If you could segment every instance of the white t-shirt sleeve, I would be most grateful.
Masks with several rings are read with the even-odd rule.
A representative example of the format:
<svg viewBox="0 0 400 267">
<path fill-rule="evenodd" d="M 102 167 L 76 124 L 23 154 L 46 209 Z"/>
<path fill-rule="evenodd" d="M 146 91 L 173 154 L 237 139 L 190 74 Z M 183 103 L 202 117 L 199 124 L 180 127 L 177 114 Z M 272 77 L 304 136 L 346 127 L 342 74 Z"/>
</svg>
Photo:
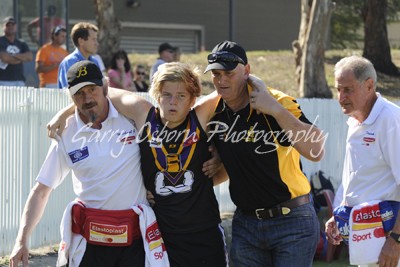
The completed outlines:
<svg viewBox="0 0 400 267">
<path fill-rule="evenodd" d="M 58 141 L 52 140 L 52 142 L 47 155 L 36 179 L 36 181 L 41 183 L 53 189 L 54 189 L 62 183 L 64 179 L 67 175 L 69 173 L 70 169 L 66 160 L 65 152 L 63 148 L 62 141 Z"/>
</svg>

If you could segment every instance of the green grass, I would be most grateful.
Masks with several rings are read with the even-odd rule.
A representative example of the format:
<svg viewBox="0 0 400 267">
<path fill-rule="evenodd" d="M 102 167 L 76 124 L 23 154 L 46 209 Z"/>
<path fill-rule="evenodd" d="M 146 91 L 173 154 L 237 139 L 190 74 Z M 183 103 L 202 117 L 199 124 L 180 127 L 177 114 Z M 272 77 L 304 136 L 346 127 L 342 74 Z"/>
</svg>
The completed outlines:
<svg viewBox="0 0 400 267">
<path fill-rule="evenodd" d="M 283 51 L 252 51 L 248 52 L 248 60 L 251 67 L 251 72 L 264 80 L 268 86 L 275 88 L 295 97 L 300 97 L 298 86 L 296 82 L 294 56 L 291 50 L 285 50 Z M 325 72 L 328 85 L 332 90 L 334 97 L 336 97 L 336 93 L 333 87 L 334 84 L 333 71 L 334 64 L 342 57 L 354 54 L 362 55 L 362 51 L 358 50 L 330 50 L 325 52 Z M 400 77 L 392 77 L 378 73 L 378 91 L 384 96 L 392 100 L 400 101 Z M 209 52 L 202 52 L 194 54 L 183 54 L 181 58 L 181 62 L 189 63 L 199 67 L 203 71 L 207 64 L 206 58 Z M 148 72 L 158 55 L 152 54 L 130 54 L 129 57 L 132 65 L 141 64 L 147 66 Z M 201 75 L 203 90 L 206 94 L 213 90 L 213 87 L 209 73 Z M 393 63 L 400 68 L 400 50 L 391 50 Z"/>
</svg>

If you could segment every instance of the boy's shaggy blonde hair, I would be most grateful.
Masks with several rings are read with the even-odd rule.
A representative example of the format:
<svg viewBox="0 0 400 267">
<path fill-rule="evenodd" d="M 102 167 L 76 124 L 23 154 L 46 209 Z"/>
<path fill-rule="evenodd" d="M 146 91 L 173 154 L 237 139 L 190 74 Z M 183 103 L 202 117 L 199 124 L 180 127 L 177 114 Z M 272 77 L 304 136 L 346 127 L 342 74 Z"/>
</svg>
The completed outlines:
<svg viewBox="0 0 400 267">
<path fill-rule="evenodd" d="M 159 101 L 161 96 L 163 84 L 165 82 L 183 82 L 187 91 L 190 93 L 191 97 L 195 98 L 201 95 L 202 87 L 201 89 L 200 74 L 200 70 L 189 65 L 184 63 L 176 62 L 171 62 L 160 65 L 156 73 L 154 74 L 153 79 L 149 93 L 157 101 Z"/>
</svg>

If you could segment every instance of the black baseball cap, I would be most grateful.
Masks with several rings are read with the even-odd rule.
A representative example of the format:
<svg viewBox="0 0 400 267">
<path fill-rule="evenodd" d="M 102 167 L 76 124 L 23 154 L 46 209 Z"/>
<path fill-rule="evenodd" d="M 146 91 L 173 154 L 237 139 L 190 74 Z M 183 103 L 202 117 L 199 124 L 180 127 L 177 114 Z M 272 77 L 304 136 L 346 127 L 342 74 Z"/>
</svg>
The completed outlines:
<svg viewBox="0 0 400 267">
<path fill-rule="evenodd" d="M 94 85 L 103 86 L 103 76 L 101 71 L 97 65 L 91 61 L 87 60 L 83 60 L 85 61 L 80 61 L 76 63 L 71 66 L 67 73 L 68 87 L 71 95 L 73 95 L 85 86 L 90 85 Z"/>
<path fill-rule="evenodd" d="M 167 43 L 163 43 L 159 45 L 158 52 L 160 55 L 163 51 L 168 50 L 173 50 L 174 48 L 171 44 Z"/>
<path fill-rule="evenodd" d="M 2 22 L 3 22 L 3 24 L 11 23 L 16 24 L 16 21 L 14 17 L 10 16 L 9 16 L 5 18 L 4 18 Z"/>
<path fill-rule="evenodd" d="M 248 64 L 246 52 L 240 45 L 235 42 L 229 41 L 223 41 L 215 46 L 212 51 L 208 56 L 208 65 L 204 72 L 215 69 L 220 70 L 227 70 L 229 71 L 235 69 L 239 63 L 244 65 Z"/>
</svg>

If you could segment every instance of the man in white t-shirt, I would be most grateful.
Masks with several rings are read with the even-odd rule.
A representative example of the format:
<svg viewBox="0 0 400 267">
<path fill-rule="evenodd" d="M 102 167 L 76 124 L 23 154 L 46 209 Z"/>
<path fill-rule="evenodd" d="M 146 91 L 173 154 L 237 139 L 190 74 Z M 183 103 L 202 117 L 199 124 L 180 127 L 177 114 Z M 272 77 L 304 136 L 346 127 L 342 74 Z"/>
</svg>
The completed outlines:
<svg viewBox="0 0 400 267">
<path fill-rule="evenodd" d="M 344 114 L 350 116 L 347 122 L 349 126 L 346 142 L 346 151 L 343 170 L 341 200 L 342 210 L 351 209 L 359 215 L 349 216 L 349 225 L 350 233 L 348 237 L 350 246 L 350 261 L 357 258 L 360 262 L 364 261 L 367 263 L 351 263 L 360 265 L 377 266 L 400 266 L 400 215 L 396 215 L 400 206 L 400 166 L 399 162 L 400 154 L 400 108 L 382 97 L 379 93 L 376 93 L 377 75 L 372 63 L 367 59 L 357 56 L 352 56 L 341 59 L 335 66 L 335 86 L 338 92 L 338 98 Z M 343 236 L 347 237 L 348 230 L 344 231 L 341 224 L 343 215 L 339 214 L 336 218 L 332 217 L 326 224 L 327 237 L 330 242 L 337 245 L 341 242 Z M 352 247 L 357 246 L 364 242 L 370 242 L 365 248 L 352 251 Z M 389 203 L 392 208 L 390 212 L 383 211 L 383 204 Z M 374 253 L 379 259 L 375 262 L 369 262 L 368 258 Z M 370 209 L 368 213 L 359 213 L 359 208 L 363 211 L 364 206 Z M 373 232 L 379 221 L 383 223 Z M 377 242 L 382 242 L 384 246 L 375 246 Z M 374 205 L 375 201 L 379 201 L 379 207 Z M 377 212 L 371 212 L 376 207 Z M 346 215 L 350 212 L 342 212 Z M 367 220 L 373 220 L 372 224 Z M 382 232 L 382 236 L 376 233 Z M 368 231 L 373 231 L 371 235 Z"/>
<path fill-rule="evenodd" d="M 18 262 L 22 261 L 25 267 L 28 263 L 28 238 L 41 218 L 51 192 L 61 183 L 71 169 L 74 191 L 81 204 L 73 207 L 72 215 L 73 219 L 72 232 L 84 236 L 87 241 L 86 249 L 82 258 L 78 260 L 79 266 L 144 266 L 145 256 L 142 239 L 139 228 L 137 215 L 132 213 L 132 206 L 147 202 L 146 193 L 140 168 L 140 153 L 138 143 L 134 141 L 137 136 L 137 131 L 132 123 L 117 111 L 107 97 L 108 86 L 102 82 L 103 75 L 95 63 L 85 60 L 75 64 L 68 70 L 68 81 L 70 94 L 77 108 L 74 115 L 67 120 L 67 126 L 59 140 L 52 142 L 48 154 L 36 179 L 36 184 L 32 189 L 25 206 L 15 246 L 10 258 L 10 266 L 18 266 Z M 98 217 L 89 222 L 97 225 L 97 229 L 90 227 L 90 238 L 88 238 L 84 224 L 88 224 L 89 211 Z M 125 214 L 123 218 L 115 217 L 116 221 L 113 225 L 112 219 L 115 213 L 121 214 Z M 118 235 L 109 233 L 116 233 L 122 229 L 124 234 Z M 118 225 L 123 220 L 127 221 L 126 225 Z M 74 261 L 70 254 L 69 262 Z M 89 240 L 95 241 L 93 245 Z M 106 236 L 102 239 L 95 238 Z M 101 230 L 107 227 L 106 231 Z"/>
</svg>

